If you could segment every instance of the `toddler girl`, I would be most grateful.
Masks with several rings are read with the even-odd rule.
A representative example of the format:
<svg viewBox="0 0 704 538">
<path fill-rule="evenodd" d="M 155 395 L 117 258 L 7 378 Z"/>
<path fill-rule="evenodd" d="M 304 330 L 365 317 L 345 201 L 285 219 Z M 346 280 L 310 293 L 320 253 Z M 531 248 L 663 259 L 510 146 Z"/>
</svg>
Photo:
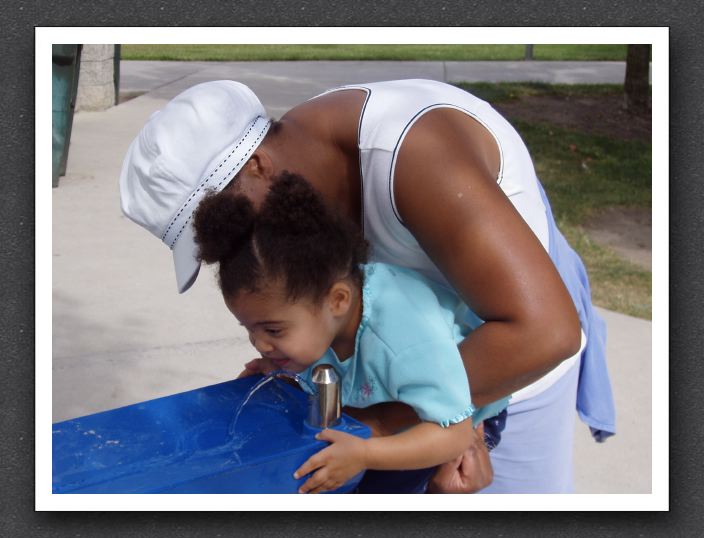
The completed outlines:
<svg viewBox="0 0 704 538">
<path fill-rule="evenodd" d="M 468 381 L 457 345 L 479 322 L 453 292 L 409 269 L 379 263 L 367 264 L 367 244 L 353 225 L 327 210 L 318 193 L 301 177 L 285 172 L 276 178 L 260 207 L 255 209 L 250 199 L 229 189 L 204 197 L 193 218 L 201 261 L 219 264 L 218 279 L 227 307 L 248 332 L 251 342 L 262 357 L 247 364 L 247 373 L 264 373 L 283 368 L 309 378 L 313 366 L 324 362 L 334 366 L 341 378 L 342 405 L 360 408 L 383 402 L 399 401 L 412 406 L 422 423 L 394 435 L 364 440 L 334 429 L 325 429 L 316 437 L 332 444 L 310 458 L 294 474 L 295 479 L 313 473 L 301 487 L 300 493 L 316 493 L 335 489 L 363 470 L 425 469 L 455 459 L 467 448 L 471 426 L 500 412 L 507 406 L 508 398 L 477 410 L 472 406 Z"/>
</svg>

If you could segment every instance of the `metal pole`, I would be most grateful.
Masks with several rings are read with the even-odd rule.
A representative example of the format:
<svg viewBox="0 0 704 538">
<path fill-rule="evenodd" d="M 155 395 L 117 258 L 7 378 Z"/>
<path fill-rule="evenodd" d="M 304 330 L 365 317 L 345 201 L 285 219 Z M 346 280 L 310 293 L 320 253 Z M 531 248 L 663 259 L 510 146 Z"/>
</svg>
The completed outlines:
<svg viewBox="0 0 704 538">
<path fill-rule="evenodd" d="M 73 116 L 76 102 L 82 45 L 53 44 L 52 49 L 52 164 L 52 186 L 57 187 L 59 183 L 59 178 L 65 174 L 71 134 Z"/>
<path fill-rule="evenodd" d="M 114 46 L 114 86 L 115 96 L 114 103 L 115 105 L 119 104 L 120 73 L 121 47 L 119 43 Z"/>
</svg>

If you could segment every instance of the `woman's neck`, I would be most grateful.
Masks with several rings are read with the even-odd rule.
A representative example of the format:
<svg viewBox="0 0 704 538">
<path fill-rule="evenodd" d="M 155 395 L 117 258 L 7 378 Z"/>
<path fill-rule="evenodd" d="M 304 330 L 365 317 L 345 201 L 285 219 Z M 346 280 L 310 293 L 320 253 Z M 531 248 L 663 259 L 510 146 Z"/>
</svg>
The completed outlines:
<svg viewBox="0 0 704 538">
<path fill-rule="evenodd" d="M 276 134 L 268 141 L 274 150 L 272 154 L 276 174 L 285 169 L 301 175 L 315 187 L 329 207 L 341 213 L 361 226 L 361 184 L 357 143 L 359 116 L 365 93 L 359 91 L 351 92 L 346 91 L 309 101 L 297 106 L 282 117 Z"/>
</svg>

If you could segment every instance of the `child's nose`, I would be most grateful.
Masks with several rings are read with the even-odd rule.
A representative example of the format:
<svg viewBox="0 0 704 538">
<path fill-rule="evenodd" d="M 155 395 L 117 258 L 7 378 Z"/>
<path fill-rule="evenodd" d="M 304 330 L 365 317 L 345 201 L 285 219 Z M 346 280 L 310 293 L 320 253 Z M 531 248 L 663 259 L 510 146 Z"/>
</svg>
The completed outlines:
<svg viewBox="0 0 704 538">
<path fill-rule="evenodd" d="M 273 346 L 267 342 L 262 338 L 255 338 L 253 335 L 250 339 L 255 348 L 259 353 L 264 354 L 273 351 Z"/>
</svg>

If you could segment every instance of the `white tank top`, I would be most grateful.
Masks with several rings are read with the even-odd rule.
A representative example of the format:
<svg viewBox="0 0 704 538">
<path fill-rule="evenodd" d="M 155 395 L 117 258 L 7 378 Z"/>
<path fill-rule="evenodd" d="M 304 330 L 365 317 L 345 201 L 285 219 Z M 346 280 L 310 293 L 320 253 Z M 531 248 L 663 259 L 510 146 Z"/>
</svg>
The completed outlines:
<svg viewBox="0 0 704 538">
<path fill-rule="evenodd" d="M 448 285 L 447 281 L 403 223 L 397 211 L 394 196 L 394 173 L 399 149 L 406 135 L 414 124 L 423 114 L 438 108 L 452 108 L 463 112 L 482 124 L 495 138 L 500 152 L 500 168 L 497 179 L 498 184 L 547 250 L 549 237 L 546 212 L 538 187 L 538 182 L 530 154 L 517 131 L 488 103 L 454 86 L 431 80 L 410 79 L 345 86 L 329 90 L 325 94 L 341 90 L 356 89 L 366 91 L 366 99 L 361 112 L 358 137 L 362 186 L 364 235 L 371 245 L 371 258 L 375 261 L 386 262 L 412 268 L 438 282 Z M 568 360 L 546 377 L 514 395 L 512 402 L 519 400 L 516 396 L 533 395 L 548 387 L 576 361 L 575 357 Z"/>
<path fill-rule="evenodd" d="M 456 87 L 435 81 L 413 79 L 356 85 L 333 89 L 326 93 L 348 89 L 364 90 L 367 95 L 360 119 L 358 141 L 362 181 L 364 234 L 372 246 L 372 259 L 410 267 L 437 281 L 447 283 L 440 272 L 402 222 L 395 205 L 394 194 L 394 172 L 399 149 L 411 127 L 425 113 L 437 108 L 452 108 L 464 112 L 485 126 L 497 141 L 500 154 L 500 169 L 497 182 L 546 248 L 548 244 L 548 231 L 545 210 L 538 188 L 533 164 L 527 149 L 515 129 L 486 102 Z"/>
</svg>

